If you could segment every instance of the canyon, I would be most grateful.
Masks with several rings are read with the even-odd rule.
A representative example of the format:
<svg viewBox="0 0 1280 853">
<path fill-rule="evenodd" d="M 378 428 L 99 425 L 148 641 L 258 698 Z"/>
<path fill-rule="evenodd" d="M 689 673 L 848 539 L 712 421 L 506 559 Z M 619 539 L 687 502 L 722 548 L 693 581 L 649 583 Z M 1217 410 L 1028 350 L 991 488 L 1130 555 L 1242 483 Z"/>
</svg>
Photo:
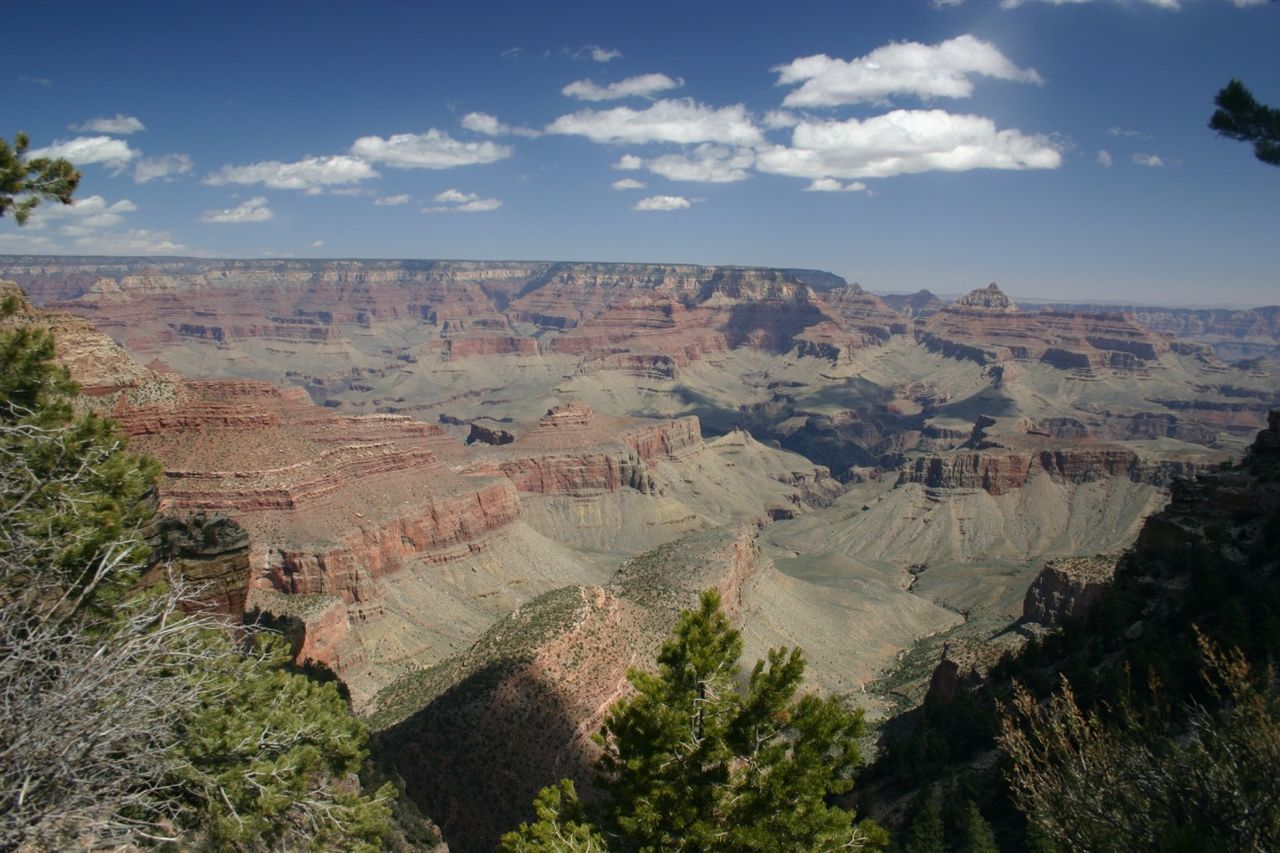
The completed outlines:
<svg viewBox="0 0 1280 853">
<path fill-rule="evenodd" d="M 883 717 L 898 700 L 876 687 L 920 643 L 946 638 L 942 692 L 976 672 L 984 636 L 1023 617 L 1048 624 L 1085 612 L 1119 552 L 1160 532 L 1154 516 L 1190 477 L 1215 472 L 1245 451 L 1280 402 L 1274 309 L 1219 313 L 1018 305 L 993 283 L 949 304 L 927 293 L 888 299 L 819 271 L 681 265 L 452 261 L 250 261 L 0 256 L 4 293 L 31 300 L 13 319 L 53 330 L 60 359 L 82 386 L 81 405 L 114 417 L 133 447 L 160 460 L 161 553 L 207 589 L 207 603 L 234 618 L 260 618 L 287 631 L 298 659 L 332 669 L 390 751 L 413 799 L 442 826 L 454 850 L 481 849 L 523 816 L 538 787 L 566 774 L 589 787 L 593 734 L 610 702 L 627 692 L 626 668 L 648 664 L 679 611 L 710 585 L 719 588 L 752 660 L 777 644 L 805 647 L 811 685 Z"/>
</svg>

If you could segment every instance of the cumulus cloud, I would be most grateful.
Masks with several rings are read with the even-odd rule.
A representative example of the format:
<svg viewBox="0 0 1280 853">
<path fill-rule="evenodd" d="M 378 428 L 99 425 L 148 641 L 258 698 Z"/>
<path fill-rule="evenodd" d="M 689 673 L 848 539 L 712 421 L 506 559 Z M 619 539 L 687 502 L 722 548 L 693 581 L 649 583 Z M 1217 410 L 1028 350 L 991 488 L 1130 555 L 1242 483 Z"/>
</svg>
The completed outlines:
<svg viewBox="0 0 1280 853">
<path fill-rule="evenodd" d="M 1113 159 L 1110 153 L 1107 150 L 1103 149 L 1098 151 L 1096 159 L 1097 163 L 1105 168 L 1110 168 L 1113 164 Z"/>
<path fill-rule="evenodd" d="M 864 191 L 868 188 L 865 183 L 858 181 L 845 183 L 831 178 L 820 178 L 812 181 L 805 191 L 814 192 L 855 192 Z"/>
<path fill-rule="evenodd" d="M 770 110 L 764 115 L 763 124 L 770 129 L 779 129 L 793 127 L 800 122 L 799 117 L 794 113 L 784 110 Z"/>
<path fill-rule="evenodd" d="M 100 195 L 93 195 L 73 201 L 70 205 L 56 204 L 46 204 L 36 208 L 26 228 L 37 231 L 59 222 L 61 233 L 72 236 L 83 236 L 98 230 L 117 226 L 124 222 L 124 214 L 136 211 L 137 207 L 131 200 L 123 199 L 110 204 Z"/>
<path fill-rule="evenodd" d="M 331 186 L 351 184 L 380 176 L 365 159 L 343 155 L 308 157 L 296 162 L 267 161 L 241 166 L 224 165 L 219 171 L 206 177 L 204 183 L 212 186 L 261 184 L 274 189 L 287 189 L 315 192 Z"/>
<path fill-rule="evenodd" d="M 465 142 L 453 139 L 448 133 L 433 128 L 421 134 L 395 134 L 385 139 L 379 136 L 367 136 L 357 139 L 351 148 L 351 155 L 395 168 L 447 169 L 461 166 L 491 163 L 511 156 L 512 148 L 486 140 L 479 142 Z"/>
<path fill-rule="evenodd" d="M 130 161 L 138 157 L 140 152 L 130 147 L 126 141 L 105 136 L 79 137 L 67 141 L 58 140 L 49 146 L 27 152 L 30 159 L 42 157 L 64 158 L 77 165 L 84 165 L 102 163 L 112 168 L 118 173 Z"/>
<path fill-rule="evenodd" d="M 642 199 L 636 202 L 632 209 L 638 211 L 670 211 L 687 208 L 691 206 L 690 200 L 682 196 L 664 195 L 657 195 Z"/>
<path fill-rule="evenodd" d="M 375 199 L 374 204 L 378 206 L 396 206 L 406 204 L 410 201 L 410 194 L 398 194 L 396 195 L 386 196 Z"/>
<path fill-rule="evenodd" d="M 746 148 L 733 148 L 705 143 L 686 154 L 670 154 L 647 160 L 635 157 L 624 157 L 627 167 L 622 166 L 622 161 L 615 165 L 620 168 L 629 168 L 638 161 L 640 165 L 653 173 L 674 181 L 724 183 L 745 180 L 755 160 L 753 151 Z"/>
<path fill-rule="evenodd" d="M 562 88 L 561 93 L 566 96 L 594 102 L 632 97 L 650 97 L 660 92 L 678 88 L 684 85 L 683 79 L 670 77 L 660 73 L 650 73 L 631 77 L 603 86 L 595 83 L 589 79 L 575 81 Z"/>
<path fill-rule="evenodd" d="M 1166 165 L 1164 160 L 1155 154 L 1135 153 L 1132 157 L 1132 162 L 1138 165 L 1149 167 L 1162 167 Z"/>
<path fill-rule="evenodd" d="M 126 135 L 145 130 L 145 125 L 136 117 L 123 114 L 117 114 L 112 117 L 100 117 L 91 119 L 79 125 L 70 125 L 69 129 L 81 132 Z"/>
<path fill-rule="evenodd" d="M 757 170 L 815 180 L 826 178 L 845 180 L 933 171 L 962 171 L 979 168 L 1010 169 L 1059 168 L 1063 155 L 1049 139 L 1040 135 L 1027 135 L 1015 129 L 998 130 L 991 119 L 974 115 L 958 115 L 939 110 L 898 110 L 864 120 L 828 121 L 803 121 L 793 130 L 791 146 L 777 146 L 757 152 Z"/>
<path fill-rule="evenodd" d="M 531 138 L 535 138 L 541 134 L 537 131 L 526 127 L 512 126 L 505 124 L 490 114 L 479 112 L 472 112 L 463 116 L 461 123 L 464 129 L 490 136 L 516 135 Z"/>
<path fill-rule="evenodd" d="M 502 202 L 496 198 L 482 198 L 474 193 L 465 193 L 451 187 L 439 193 L 433 199 L 438 205 L 422 208 L 423 213 L 472 212 L 485 212 L 495 210 L 502 206 Z"/>
<path fill-rule="evenodd" d="M 181 153 L 172 153 L 153 157 L 143 158 L 136 165 L 134 171 L 134 182 L 141 184 L 158 179 L 169 181 L 180 175 L 184 175 L 192 171 L 194 164 L 192 159 L 189 155 Z"/>
<path fill-rule="evenodd" d="M 273 211 L 267 206 L 269 201 L 264 197 L 258 196 L 248 199 L 235 207 L 226 209 L 205 211 L 200 220 L 206 223 L 234 223 L 257 222 L 273 219 Z"/>
<path fill-rule="evenodd" d="M 742 104 L 719 108 L 707 106 L 688 99 L 658 100 L 643 110 L 621 107 L 598 111 L 589 109 L 559 117 L 546 128 L 547 133 L 583 136 L 597 143 L 622 143 L 641 144 L 653 142 L 692 144 L 711 142 L 741 146 L 758 145 L 765 140 Z"/>
<path fill-rule="evenodd" d="M 784 107 L 826 107 L 870 101 L 882 101 L 893 95 L 911 95 L 925 99 L 938 97 L 959 98 L 971 96 L 973 88 L 972 76 L 978 75 L 1016 82 L 1042 83 L 1036 70 L 1019 68 L 991 44 L 968 34 L 933 45 L 914 42 L 896 42 L 885 45 L 860 58 L 847 61 L 821 54 L 799 58 L 773 69 L 779 75 L 778 86 L 801 85 L 784 98 Z"/>
<path fill-rule="evenodd" d="M 610 185 L 613 190 L 635 190 L 644 189 L 646 185 L 642 182 L 631 178 L 625 178 L 612 182 Z"/>
</svg>

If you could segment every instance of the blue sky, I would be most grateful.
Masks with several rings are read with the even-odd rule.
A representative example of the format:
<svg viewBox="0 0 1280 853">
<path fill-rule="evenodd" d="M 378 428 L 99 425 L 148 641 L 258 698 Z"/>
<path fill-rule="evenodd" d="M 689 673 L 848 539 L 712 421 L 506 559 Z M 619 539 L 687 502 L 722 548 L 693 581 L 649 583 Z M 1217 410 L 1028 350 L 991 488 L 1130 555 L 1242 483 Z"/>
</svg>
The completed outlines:
<svg viewBox="0 0 1280 853">
<path fill-rule="evenodd" d="M 1255 161 L 1247 145 L 1217 138 L 1206 126 L 1215 92 L 1234 75 L 1268 103 L 1280 104 L 1280 4 L 1230 0 L 982 0 L 801 3 L 437 3 L 371 2 L 67 3 L 48 0 L 11 9 L 23 38 L 10 38 L 0 82 L 0 136 L 26 130 L 34 147 L 75 160 L 85 173 L 74 209 L 44 205 L 26 228 L 0 222 L 0 253 L 600 260 L 799 266 L 831 270 L 876 291 L 960 292 L 995 279 L 1016 296 L 1185 304 L 1280 303 L 1280 249 L 1275 238 L 1280 170 Z"/>
</svg>

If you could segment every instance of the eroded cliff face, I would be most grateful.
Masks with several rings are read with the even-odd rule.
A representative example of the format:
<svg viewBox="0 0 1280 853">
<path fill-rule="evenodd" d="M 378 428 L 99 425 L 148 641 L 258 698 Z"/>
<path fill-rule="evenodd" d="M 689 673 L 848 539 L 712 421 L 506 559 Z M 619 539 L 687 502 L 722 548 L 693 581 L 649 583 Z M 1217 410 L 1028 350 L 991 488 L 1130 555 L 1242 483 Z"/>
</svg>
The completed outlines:
<svg viewBox="0 0 1280 853">
<path fill-rule="evenodd" d="M 1044 310 L 1034 313 L 1023 312 L 994 283 L 983 289 L 977 290 L 915 324 L 915 336 L 924 346 L 953 358 L 969 359 L 983 365 L 1012 361 L 1038 361 L 1086 380 L 1102 371 L 1143 376 L 1170 350 L 1170 341 L 1141 325 L 1130 315 L 1112 312 L 1075 312 Z"/>
<path fill-rule="evenodd" d="M 493 627 L 464 654 L 426 671 L 407 675 L 378 695 L 375 718 L 383 745 L 408 783 L 408 794 L 430 814 L 438 816 L 452 850 L 491 850 L 500 834 L 525 816 L 537 789 L 567 775 L 585 791 L 591 788 L 591 767 L 600 751 L 592 739 L 613 702 L 633 693 L 625 674 L 630 667 L 652 668 L 658 647 L 673 627 L 680 609 L 696 605 L 698 592 L 711 586 L 720 590 L 727 614 L 738 619 L 755 578 L 770 567 L 756 545 L 754 527 L 719 529 L 687 538 L 625 563 L 608 586 L 571 587 L 550 593 L 523 605 Z"/>
<path fill-rule="evenodd" d="M 1114 576 L 1118 557 L 1112 555 L 1057 559 L 1047 562 L 1028 590 L 1024 601 L 1023 618 L 1027 621 L 1050 627 L 1059 625 L 1068 618 L 1081 619 L 1085 618 Z"/>
</svg>

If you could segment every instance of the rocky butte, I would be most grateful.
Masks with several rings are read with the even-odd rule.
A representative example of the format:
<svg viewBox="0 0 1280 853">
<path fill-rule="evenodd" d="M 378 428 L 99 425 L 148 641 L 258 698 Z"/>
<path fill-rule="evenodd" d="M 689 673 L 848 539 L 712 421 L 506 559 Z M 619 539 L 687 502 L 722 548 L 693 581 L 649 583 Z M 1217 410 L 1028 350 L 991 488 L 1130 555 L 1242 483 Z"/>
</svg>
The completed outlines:
<svg viewBox="0 0 1280 853">
<path fill-rule="evenodd" d="M 481 849 L 523 815 L 536 788 L 566 773 L 587 782 L 592 730 L 625 685 L 625 668 L 648 661 L 677 613 L 705 586 L 719 586 L 755 658 L 772 645 L 804 645 L 814 685 L 882 714 L 905 696 L 920 698 L 947 640 L 942 692 L 982 676 L 991 649 L 981 639 L 1022 618 L 1049 623 L 1087 611 L 1104 579 L 1087 557 L 1161 543 L 1160 510 L 1187 480 L 1242 455 L 1280 402 L 1280 371 L 1266 352 L 1242 361 L 1222 341 L 1235 328 L 1252 341 L 1268 335 L 1265 317 L 1186 319 L 1175 337 L 1122 310 L 1020 307 L 994 283 L 948 304 L 927 293 L 888 301 L 829 274 L 800 270 L 655 264 L 433 261 L 325 261 L 0 257 L 0 276 L 16 280 L 37 305 L 8 320 L 53 328 L 60 358 L 84 386 L 82 404 L 113 415 L 136 446 L 161 460 L 159 548 L 187 575 L 208 582 L 208 600 L 228 614 L 264 617 L 289 632 L 298 657 L 332 668 L 395 754 L 411 795 L 443 826 L 455 850 Z M 923 648 L 934 654 L 909 687 L 884 687 L 886 675 L 913 667 Z M 1215 488 L 1229 502 L 1229 474 Z"/>
</svg>

